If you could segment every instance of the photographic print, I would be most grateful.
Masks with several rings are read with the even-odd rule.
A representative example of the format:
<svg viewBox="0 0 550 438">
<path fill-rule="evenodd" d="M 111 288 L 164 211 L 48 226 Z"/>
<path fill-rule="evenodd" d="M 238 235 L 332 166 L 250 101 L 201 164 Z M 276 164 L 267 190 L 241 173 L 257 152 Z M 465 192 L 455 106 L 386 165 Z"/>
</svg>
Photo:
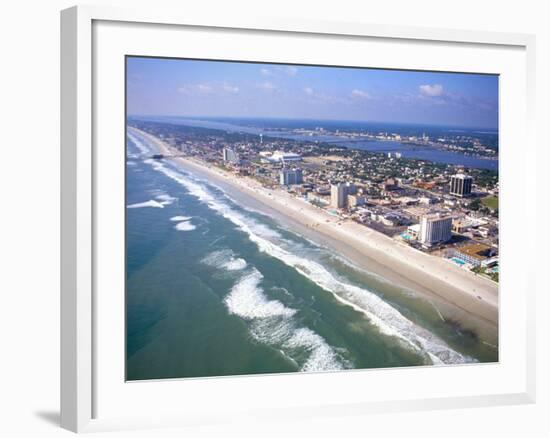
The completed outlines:
<svg viewBox="0 0 550 438">
<path fill-rule="evenodd" d="M 442 366 L 498 362 L 499 200 L 498 75 L 335 66 L 303 65 L 126 56 L 126 380 L 186 378 L 424 366 Z"/>
</svg>

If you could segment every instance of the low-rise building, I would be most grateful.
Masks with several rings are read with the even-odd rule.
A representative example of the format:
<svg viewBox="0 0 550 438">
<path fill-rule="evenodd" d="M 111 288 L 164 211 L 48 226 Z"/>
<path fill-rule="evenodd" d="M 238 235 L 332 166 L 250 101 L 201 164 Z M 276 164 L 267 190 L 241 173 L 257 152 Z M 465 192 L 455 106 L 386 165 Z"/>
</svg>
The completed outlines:
<svg viewBox="0 0 550 438">
<path fill-rule="evenodd" d="M 301 155 L 295 153 L 279 151 L 275 151 L 268 159 L 272 162 L 279 162 L 283 164 L 293 162 L 298 162 L 302 160 L 302 159 Z"/>
<path fill-rule="evenodd" d="M 495 249 L 487 245 L 479 243 L 475 243 L 473 244 L 469 244 L 455 249 L 454 257 L 459 259 L 474 266 L 481 266 L 486 261 L 494 257 L 496 253 Z"/>
<path fill-rule="evenodd" d="M 348 195 L 347 199 L 347 203 L 350 208 L 351 208 L 364 205 L 366 203 L 366 199 L 364 196 L 356 195 Z"/>
</svg>

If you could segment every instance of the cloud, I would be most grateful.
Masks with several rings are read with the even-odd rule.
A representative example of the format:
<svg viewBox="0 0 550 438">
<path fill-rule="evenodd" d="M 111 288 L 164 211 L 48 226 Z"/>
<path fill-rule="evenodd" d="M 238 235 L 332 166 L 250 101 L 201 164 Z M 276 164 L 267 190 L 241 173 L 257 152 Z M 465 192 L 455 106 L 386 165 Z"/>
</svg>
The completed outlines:
<svg viewBox="0 0 550 438">
<path fill-rule="evenodd" d="M 268 91 L 273 91 L 277 90 L 277 87 L 271 82 L 269 81 L 265 81 L 257 85 L 258 88 Z"/>
<path fill-rule="evenodd" d="M 302 90 L 307 94 L 309 95 L 313 95 L 314 93 L 313 89 L 310 87 L 306 87 Z"/>
<path fill-rule="evenodd" d="M 180 93 L 185 94 L 190 94 L 191 92 L 192 91 L 190 86 L 182 86 L 178 88 L 177 87 L 177 91 Z"/>
<path fill-rule="evenodd" d="M 204 93 L 209 93 L 213 91 L 213 87 L 207 84 L 198 84 L 196 87 L 199 92 Z"/>
<path fill-rule="evenodd" d="M 260 74 L 263 76 L 268 77 L 285 75 L 292 76 L 296 76 L 298 72 L 298 68 L 294 66 L 275 66 L 272 68 L 267 68 L 265 67 L 260 69 Z"/>
<path fill-rule="evenodd" d="M 293 66 L 287 66 L 284 68 L 284 72 L 288 75 L 291 76 L 295 76 L 298 72 L 298 68 L 297 68 Z"/>
<path fill-rule="evenodd" d="M 358 89 L 353 89 L 351 92 L 351 96 L 357 98 L 366 99 L 370 99 L 372 98 L 370 94 L 366 91 Z"/>
<path fill-rule="evenodd" d="M 237 94 L 239 91 L 239 87 L 228 84 L 224 84 L 222 88 L 223 88 L 224 91 L 228 93 Z"/>
<path fill-rule="evenodd" d="M 432 84 L 434 85 L 420 85 L 419 88 L 421 95 L 429 97 L 438 97 L 443 95 L 444 94 L 444 90 L 442 85 L 436 84 Z"/>
<path fill-rule="evenodd" d="M 177 89 L 178 92 L 184 94 L 194 94 L 198 93 L 203 94 L 211 93 L 213 91 L 213 87 L 211 85 L 205 84 L 189 84 L 191 85 L 186 85 L 182 86 Z"/>
</svg>

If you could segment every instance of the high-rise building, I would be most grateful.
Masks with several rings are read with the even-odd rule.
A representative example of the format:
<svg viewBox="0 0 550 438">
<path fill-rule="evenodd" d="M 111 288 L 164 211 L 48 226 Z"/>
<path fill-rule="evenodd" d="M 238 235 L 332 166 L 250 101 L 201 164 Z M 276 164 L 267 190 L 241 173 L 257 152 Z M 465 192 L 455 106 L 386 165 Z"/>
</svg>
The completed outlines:
<svg viewBox="0 0 550 438">
<path fill-rule="evenodd" d="M 292 168 L 294 169 L 283 168 L 280 172 L 279 177 L 280 175 L 280 185 L 292 185 L 301 184 L 303 181 L 303 174 L 301 168 Z"/>
<path fill-rule="evenodd" d="M 346 184 L 340 183 L 331 184 L 331 205 L 335 208 L 345 208 L 347 204 L 347 188 Z"/>
<path fill-rule="evenodd" d="M 224 148 L 223 151 L 223 160 L 224 162 L 228 162 L 233 164 L 237 164 L 241 161 L 237 153 L 232 149 L 228 148 Z"/>
<path fill-rule="evenodd" d="M 448 241 L 451 237 L 452 221 L 452 217 L 448 216 L 443 217 L 436 215 L 426 215 L 428 216 L 423 216 L 420 222 L 420 231 L 419 240 L 424 244 L 431 245 Z"/>
<path fill-rule="evenodd" d="M 473 179 L 471 176 L 460 173 L 451 177 L 450 186 L 450 194 L 456 196 L 461 197 L 465 197 L 471 194 Z"/>
</svg>

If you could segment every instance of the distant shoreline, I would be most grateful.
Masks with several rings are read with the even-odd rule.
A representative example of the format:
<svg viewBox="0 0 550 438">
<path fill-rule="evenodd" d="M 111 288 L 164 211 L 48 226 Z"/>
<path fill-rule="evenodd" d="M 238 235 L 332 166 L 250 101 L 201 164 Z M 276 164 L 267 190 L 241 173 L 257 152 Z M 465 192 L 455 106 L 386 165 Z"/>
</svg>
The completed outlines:
<svg viewBox="0 0 550 438">
<path fill-rule="evenodd" d="M 176 117 L 169 116 L 163 117 L 157 116 L 146 120 L 158 123 L 169 123 L 196 128 L 209 129 L 254 135 L 263 134 L 265 139 L 287 140 L 301 142 L 324 143 L 328 146 L 377 154 L 385 154 L 390 151 L 401 152 L 408 159 L 429 161 L 436 165 L 464 165 L 475 168 L 489 171 L 498 172 L 499 157 L 479 155 L 466 151 L 462 152 L 448 149 L 435 145 L 428 145 L 421 143 L 412 143 L 407 140 L 384 139 L 368 137 L 348 139 L 340 138 L 322 139 L 323 135 L 319 133 L 319 137 L 312 137 L 297 134 L 290 130 L 282 130 L 274 127 L 275 131 L 253 125 L 242 125 L 234 124 L 222 119 L 211 119 Z M 366 149 L 356 145 L 369 144 L 367 143 L 383 145 L 375 149 Z M 432 153 L 431 157 L 424 156 L 417 151 Z M 389 149 L 388 144 L 396 146 Z"/>
<path fill-rule="evenodd" d="M 453 318 L 451 307 L 455 306 L 469 314 L 469 318 L 456 318 L 459 322 L 474 330 L 482 339 L 494 343 L 498 343 L 498 285 L 492 281 L 463 270 L 443 259 L 423 253 L 360 224 L 350 221 L 343 221 L 314 206 L 283 191 L 267 189 L 251 178 L 238 176 L 192 158 L 171 158 L 185 168 L 203 175 L 213 181 L 230 187 L 260 203 L 289 221 L 293 225 L 297 224 L 306 234 L 319 240 L 360 267 L 380 275 L 395 283 L 439 298 L 450 304 L 444 315 Z M 129 128 L 148 138 L 157 146 L 160 153 L 167 155 L 180 153 L 158 138 L 135 128 Z"/>
</svg>

